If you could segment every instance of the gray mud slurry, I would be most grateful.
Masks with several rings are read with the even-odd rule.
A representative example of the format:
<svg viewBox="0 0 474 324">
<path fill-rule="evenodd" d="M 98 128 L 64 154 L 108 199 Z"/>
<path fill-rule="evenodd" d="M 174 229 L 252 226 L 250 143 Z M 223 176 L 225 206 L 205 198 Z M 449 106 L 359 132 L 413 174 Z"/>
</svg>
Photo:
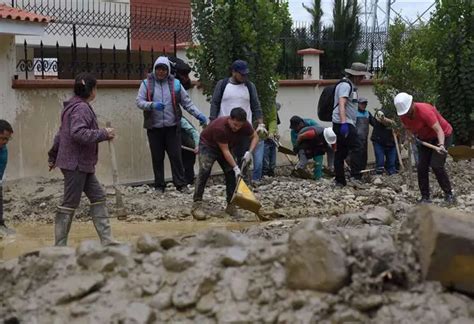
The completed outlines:
<svg viewBox="0 0 474 324">
<path fill-rule="evenodd" d="M 214 228 L 239 231 L 257 223 L 253 222 L 241 222 L 221 221 L 217 220 L 199 222 L 195 221 L 162 221 L 158 223 L 148 222 L 134 223 L 112 220 L 112 233 L 117 240 L 124 242 L 135 242 L 137 238 L 146 233 L 160 237 L 170 237 L 196 233 L 208 229 Z M 16 235 L 6 237 L 0 240 L 0 260 L 7 260 L 36 250 L 42 247 L 54 245 L 54 224 L 25 223 L 15 225 Z M 70 233 L 68 243 L 69 246 L 77 246 L 82 240 L 99 240 L 92 222 L 73 222 Z"/>
</svg>

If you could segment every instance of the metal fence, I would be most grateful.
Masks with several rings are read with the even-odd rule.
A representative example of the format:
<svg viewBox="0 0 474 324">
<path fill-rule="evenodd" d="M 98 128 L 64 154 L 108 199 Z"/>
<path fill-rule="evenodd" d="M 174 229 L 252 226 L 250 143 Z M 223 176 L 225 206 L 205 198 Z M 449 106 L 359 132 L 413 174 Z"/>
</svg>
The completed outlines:
<svg viewBox="0 0 474 324">
<path fill-rule="evenodd" d="M 131 5 L 124 3 L 107 2 L 96 0 L 12 0 L 12 6 L 46 16 L 52 17 L 54 21 L 49 24 L 46 31 L 47 34 L 65 36 L 69 35 L 75 38 L 78 36 L 99 38 L 124 39 L 130 38 L 143 40 L 156 40 L 171 39 L 175 33 L 179 41 L 189 41 L 191 37 L 191 11 L 184 9 L 177 10 L 173 9 Z"/>
<path fill-rule="evenodd" d="M 336 52 L 341 53 L 349 45 L 348 41 L 342 40 L 335 41 L 323 37 L 325 30 L 323 29 L 320 35 L 315 35 L 312 31 L 309 23 L 297 23 L 293 27 L 290 33 L 281 37 L 279 40 L 282 51 L 278 71 L 281 76 L 285 78 L 300 79 L 306 74 L 312 71 L 303 65 L 301 56 L 297 55 L 298 50 L 311 47 L 323 50 L 326 52 L 321 58 L 321 62 L 320 71 L 323 78 L 338 78 L 342 76 L 343 66 L 337 61 L 341 58 L 330 56 Z M 383 56 L 388 36 L 386 30 L 379 29 L 375 31 L 370 29 L 363 30 L 357 43 L 357 59 L 368 64 L 369 71 L 377 75 L 383 72 Z"/>
<path fill-rule="evenodd" d="M 30 46 L 25 40 L 23 47 L 23 57 L 18 60 L 16 67 L 17 75 L 22 78 L 31 79 L 46 79 L 50 78 L 61 79 L 70 79 L 75 77 L 79 72 L 91 72 L 99 79 L 110 79 L 133 80 L 143 79 L 146 74 L 150 72 L 156 58 L 161 55 L 172 55 L 176 56 L 175 53 L 155 52 L 152 47 L 151 51 L 142 51 L 141 47 L 137 50 L 131 50 L 129 45 L 126 50 L 117 50 L 114 45 L 112 49 L 105 49 L 100 46 L 99 48 L 77 47 L 72 43 L 70 47 L 60 47 L 58 43 L 53 47 L 45 47 L 41 41 L 39 46 Z"/>
</svg>

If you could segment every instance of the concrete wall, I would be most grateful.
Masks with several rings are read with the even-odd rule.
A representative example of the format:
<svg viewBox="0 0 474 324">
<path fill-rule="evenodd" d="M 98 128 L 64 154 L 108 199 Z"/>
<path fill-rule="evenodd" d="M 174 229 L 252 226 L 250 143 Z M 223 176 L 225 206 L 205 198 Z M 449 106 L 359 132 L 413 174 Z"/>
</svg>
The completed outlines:
<svg viewBox="0 0 474 324">
<path fill-rule="evenodd" d="M 50 147 L 55 133 L 59 126 L 59 119 L 63 101 L 72 95 L 72 90 L 56 88 L 46 89 L 11 89 L 11 84 L 5 84 L 0 89 L 6 89 L 7 99 L 2 101 L 1 112 L 12 124 L 15 132 L 12 140 L 9 144 L 10 157 L 6 174 L 9 179 L 14 179 L 33 176 L 56 177 L 62 176 L 58 170 L 48 173 L 47 160 L 47 152 Z M 135 107 L 135 98 L 138 90 L 134 88 L 121 89 L 99 88 L 98 96 L 93 105 L 98 117 L 100 125 L 104 126 L 106 121 L 110 121 L 117 130 L 118 136 L 115 142 L 119 169 L 120 182 L 133 182 L 153 179 L 149 149 L 145 130 L 142 127 L 142 112 Z M 280 86 L 277 99 L 282 105 L 280 116 L 282 123 L 279 127 L 283 144 L 289 144 L 289 120 L 292 115 L 299 115 L 303 117 L 316 118 L 316 104 L 323 87 L 307 86 Z M 97 168 L 98 177 L 105 183 L 111 183 L 110 157 L 107 143 L 101 143 L 99 150 L 99 162 Z M 209 105 L 199 89 L 195 88 L 189 92 L 196 105 L 207 115 L 209 114 Z M 367 97 L 371 108 L 380 106 L 372 90 L 372 86 L 360 86 L 360 95 Z M 168 164 L 165 173 L 170 175 Z"/>
</svg>

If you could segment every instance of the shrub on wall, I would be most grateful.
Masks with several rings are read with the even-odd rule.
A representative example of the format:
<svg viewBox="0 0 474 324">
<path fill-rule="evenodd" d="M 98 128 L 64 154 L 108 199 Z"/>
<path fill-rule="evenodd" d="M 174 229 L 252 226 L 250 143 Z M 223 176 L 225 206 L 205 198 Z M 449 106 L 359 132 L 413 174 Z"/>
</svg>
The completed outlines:
<svg viewBox="0 0 474 324">
<path fill-rule="evenodd" d="M 284 27 L 291 20 L 289 14 L 287 3 L 280 3 L 280 1 L 258 0 L 253 1 L 239 0 L 191 0 L 194 21 L 193 28 L 193 35 L 198 45 L 188 50 L 188 56 L 194 60 L 194 68 L 201 83 L 205 95 L 210 99 L 214 87 L 218 80 L 230 74 L 229 68 L 234 59 L 242 59 L 248 61 L 250 70 L 250 78 L 256 85 L 266 123 L 276 120 L 276 111 L 274 107 L 277 88 L 277 75 L 276 70 L 281 51 L 278 39 Z"/>
</svg>

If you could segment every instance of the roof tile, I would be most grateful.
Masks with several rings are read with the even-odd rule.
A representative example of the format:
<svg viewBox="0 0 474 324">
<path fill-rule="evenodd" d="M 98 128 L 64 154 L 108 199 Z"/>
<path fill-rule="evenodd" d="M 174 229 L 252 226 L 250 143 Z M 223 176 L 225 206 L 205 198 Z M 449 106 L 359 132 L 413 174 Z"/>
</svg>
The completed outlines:
<svg viewBox="0 0 474 324">
<path fill-rule="evenodd" d="M 25 21 L 38 22 L 42 22 L 46 23 L 54 21 L 52 18 L 34 13 L 29 12 L 21 9 L 11 7 L 4 4 L 0 4 L 0 19 L 5 19 Z"/>
</svg>

